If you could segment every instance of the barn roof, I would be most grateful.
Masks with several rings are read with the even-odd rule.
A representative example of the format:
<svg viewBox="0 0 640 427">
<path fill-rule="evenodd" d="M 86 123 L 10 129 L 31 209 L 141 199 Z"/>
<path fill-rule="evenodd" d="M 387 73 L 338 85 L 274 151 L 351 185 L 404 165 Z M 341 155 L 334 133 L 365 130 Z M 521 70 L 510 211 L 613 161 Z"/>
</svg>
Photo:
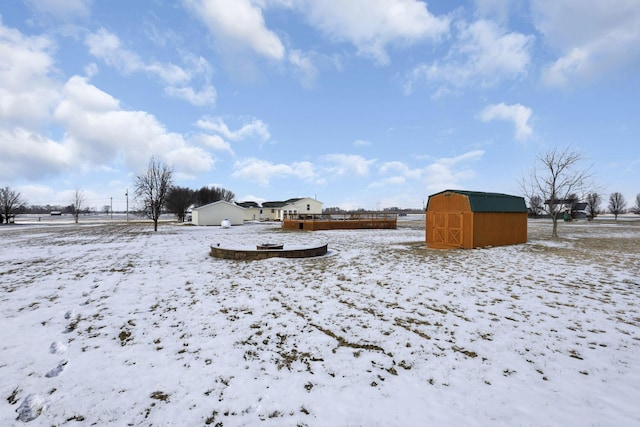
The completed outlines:
<svg viewBox="0 0 640 427">
<path fill-rule="evenodd" d="M 482 192 L 474 191 L 452 190 L 446 190 L 429 197 L 449 192 L 467 196 L 469 200 L 471 211 L 475 212 L 527 212 L 526 204 L 523 197 L 499 193 Z"/>
</svg>

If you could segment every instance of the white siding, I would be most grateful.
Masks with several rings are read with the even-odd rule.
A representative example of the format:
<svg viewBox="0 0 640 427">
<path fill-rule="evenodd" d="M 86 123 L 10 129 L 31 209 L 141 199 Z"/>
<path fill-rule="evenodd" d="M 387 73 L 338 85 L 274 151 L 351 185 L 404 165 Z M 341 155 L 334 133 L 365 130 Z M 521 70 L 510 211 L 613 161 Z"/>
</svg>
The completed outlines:
<svg viewBox="0 0 640 427">
<path fill-rule="evenodd" d="M 303 215 L 306 214 L 322 214 L 322 203 L 314 199 L 310 198 L 301 198 L 293 203 L 285 205 L 281 210 L 281 218 L 286 214 L 290 213 Z"/>
<path fill-rule="evenodd" d="M 277 220 L 281 219 L 281 208 L 279 207 L 264 207 L 263 210 L 264 218 L 268 220 Z"/>
<path fill-rule="evenodd" d="M 247 208 L 244 208 L 244 219 L 247 221 L 257 221 L 264 220 L 265 218 L 264 214 L 261 212 L 263 212 L 263 208 L 259 207 L 251 207 Z"/>
<path fill-rule="evenodd" d="M 245 209 L 232 203 L 224 201 L 219 201 L 206 205 L 192 209 L 192 223 L 196 225 L 215 225 L 220 226 L 223 219 L 228 219 L 232 225 L 241 225 L 244 223 L 245 213 Z"/>
</svg>

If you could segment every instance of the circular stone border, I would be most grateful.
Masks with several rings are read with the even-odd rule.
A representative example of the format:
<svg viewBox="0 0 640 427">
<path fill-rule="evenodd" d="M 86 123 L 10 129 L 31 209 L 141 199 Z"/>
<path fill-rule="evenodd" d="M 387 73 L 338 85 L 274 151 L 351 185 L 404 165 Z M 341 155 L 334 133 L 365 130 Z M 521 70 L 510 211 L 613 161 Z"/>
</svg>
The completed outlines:
<svg viewBox="0 0 640 427">
<path fill-rule="evenodd" d="M 321 256 L 326 254 L 328 249 L 328 243 L 317 247 L 288 249 L 284 248 L 280 249 L 234 249 L 217 246 L 211 246 L 210 256 L 217 258 L 237 260 L 258 260 L 276 257 L 287 258 L 307 258 Z"/>
</svg>

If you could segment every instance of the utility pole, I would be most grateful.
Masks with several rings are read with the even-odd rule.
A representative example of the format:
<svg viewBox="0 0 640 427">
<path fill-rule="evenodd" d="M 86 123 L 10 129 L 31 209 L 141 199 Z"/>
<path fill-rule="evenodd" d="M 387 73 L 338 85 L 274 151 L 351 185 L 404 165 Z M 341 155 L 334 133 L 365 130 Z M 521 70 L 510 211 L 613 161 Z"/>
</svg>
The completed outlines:
<svg viewBox="0 0 640 427">
<path fill-rule="evenodd" d="M 129 219 L 128 204 L 128 189 L 127 189 L 125 194 L 126 198 L 126 220 L 128 223 Z"/>
<path fill-rule="evenodd" d="M 110 209 L 111 219 L 113 219 L 113 206 L 112 199 L 114 198 L 110 197 Z"/>
</svg>

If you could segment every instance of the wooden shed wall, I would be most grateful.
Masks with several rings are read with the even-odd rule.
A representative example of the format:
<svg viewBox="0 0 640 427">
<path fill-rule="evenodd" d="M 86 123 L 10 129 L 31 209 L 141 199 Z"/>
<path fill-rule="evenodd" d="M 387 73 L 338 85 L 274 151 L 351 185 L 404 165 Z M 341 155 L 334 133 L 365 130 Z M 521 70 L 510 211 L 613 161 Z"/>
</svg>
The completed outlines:
<svg viewBox="0 0 640 427">
<path fill-rule="evenodd" d="M 473 214 L 473 242 L 471 247 L 497 246 L 524 243 L 527 241 L 527 213 L 483 212 L 477 212 Z"/>
<path fill-rule="evenodd" d="M 473 241 L 472 227 L 473 215 L 470 209 L 470 204 L 467 196 L 455 193 L 443 193 L 429 198 L 428 209 L 426 215 L 426 242 L 430 247 L 437 248 L 449 248 L 454 247 L 465 248 L 472 247 Z"/>
</svg>

